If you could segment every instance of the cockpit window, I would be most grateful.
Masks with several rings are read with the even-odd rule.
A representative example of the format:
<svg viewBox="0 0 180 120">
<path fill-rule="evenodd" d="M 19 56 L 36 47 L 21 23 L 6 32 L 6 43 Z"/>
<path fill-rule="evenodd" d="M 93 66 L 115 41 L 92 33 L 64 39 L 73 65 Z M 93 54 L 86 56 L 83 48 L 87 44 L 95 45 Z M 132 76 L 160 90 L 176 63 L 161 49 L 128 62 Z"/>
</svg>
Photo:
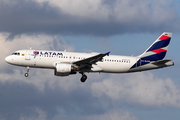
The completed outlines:
<svg viewBox="0 0 180 120">
<path fill-rule="evenodd" d="M 16 53 L 12 53 L 12 55 L 20 55 L 20 53 L 18 52 L 14 52 Z"/>
</svg>

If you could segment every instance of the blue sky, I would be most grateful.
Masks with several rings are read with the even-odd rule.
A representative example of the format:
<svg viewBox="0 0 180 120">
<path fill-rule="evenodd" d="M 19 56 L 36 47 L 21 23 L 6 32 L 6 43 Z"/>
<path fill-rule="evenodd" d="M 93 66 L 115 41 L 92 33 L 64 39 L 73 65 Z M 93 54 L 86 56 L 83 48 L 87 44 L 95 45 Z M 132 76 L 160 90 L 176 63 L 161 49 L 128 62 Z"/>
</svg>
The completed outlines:
<svg viewBox="0 0 180 120">
<path fill-rule="evenodd" d="M 0 0 L 0 48 L 3 52 L 0 61 L 1 68 L 0 69 L 0 119 L 11 120 L 17 119 L 18 120 L 30 119 L 37 120 L 68 120 L 73 119 L 82 120 L 80 119 L 99 120 L 117 120 L 121 119 L 126 120 L 157 120 L 161 119 L 166 120 L 172 119 L 176 120 L 180 120 L 180 81 L 179 76 L 180 58 L 179 54 L 180 22 L 180 1 L 176 0 L 135 0 L 75 0 L 25 0 Z M 88 73 L 88 81 L 82 84 L 80 81 L 81 74 L 65 77 L 58 77 L 54 76 L 53 70 L 37 69 L 30 68 L 30 75 L 27 79 L 23 76 L 27 69 L 10 65 L 4 62 L 4 58 L 16 50 L 30 48 L 52 50 L 62 50 L 82 52 L 97 52 L 104 53 L 109 51 L 113 54 L 135 56 L 140 54 L 146 50 L 163 32 L 174 32 L 165 58 L 171 59 L 175 62 L 174 66 L 166 68 L 138 73 L 122 74 Z"/>
</svg>

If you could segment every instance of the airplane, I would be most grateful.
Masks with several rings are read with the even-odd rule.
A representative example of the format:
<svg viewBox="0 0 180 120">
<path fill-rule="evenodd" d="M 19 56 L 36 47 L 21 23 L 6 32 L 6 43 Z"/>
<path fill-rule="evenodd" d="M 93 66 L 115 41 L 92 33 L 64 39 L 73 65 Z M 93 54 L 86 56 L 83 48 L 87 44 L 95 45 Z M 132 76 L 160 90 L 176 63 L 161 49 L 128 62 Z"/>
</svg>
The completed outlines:
<svg viewBox="0 0 180 120">
<path fill-rule="evenodd" d="M 170 59 L 164 59 L 165 56 L 173 33 L 164 32 L 145 52 L 138 56 L 126 56 L 114 55 L 110 55 L 110 52 L 104 53 L 83 53 L 73 52 L 59 51 L 37 50 L 28 49 L 24 50 L 20 50 L 16 51 L 10 55 L 5 58 L 5 61 L 10 64 L 23 67 L 26 67 L 27 71 L 25 74 L 25 77 L 28 77 L 28 73 L 30 68 L 35 68 L 54 69 L 54 75 L 59 76 L 67 76 L 75 74 L 78 72 L 83 75 L 82 76 L 80 80 L 81 82 L 85 82 L 87 78 L 86 74 L 85 73 L 93 72 L 114 73 L 125 73 L 138 72 L 155 69 L 171 66 L 175 65 L 174 64 Z"/>
</svg>

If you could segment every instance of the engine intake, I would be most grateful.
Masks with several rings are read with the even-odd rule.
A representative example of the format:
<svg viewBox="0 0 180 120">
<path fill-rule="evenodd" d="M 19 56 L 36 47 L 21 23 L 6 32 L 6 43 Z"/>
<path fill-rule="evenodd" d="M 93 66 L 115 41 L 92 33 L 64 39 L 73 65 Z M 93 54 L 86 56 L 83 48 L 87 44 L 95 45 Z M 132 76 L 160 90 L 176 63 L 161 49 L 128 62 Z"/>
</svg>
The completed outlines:
<svg viewBox="0 0 180 120">
<path fill-rule="evenodd" d="M 74 74 L 77 72 L 72 72 L 72 71 L 71 67 L 72 68 L 71 64 L 57 63 L 56 64 L 56 65 L 54 73 L 56 76 L 69 76 L 69 74 Z"/>
</svg>

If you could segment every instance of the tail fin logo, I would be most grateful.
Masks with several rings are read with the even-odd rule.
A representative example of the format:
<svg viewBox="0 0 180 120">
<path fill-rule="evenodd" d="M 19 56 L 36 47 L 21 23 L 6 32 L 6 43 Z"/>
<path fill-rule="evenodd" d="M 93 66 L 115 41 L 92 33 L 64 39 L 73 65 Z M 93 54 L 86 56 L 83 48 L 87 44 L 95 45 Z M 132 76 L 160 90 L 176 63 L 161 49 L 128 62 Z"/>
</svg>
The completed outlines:
<svg viewBox="0 0 180 120">
<path fill-rule="evenodd" d="M 141 59 L 153 61 L 161 60 L 165 57 L 168 47 L 169 44 L 171 39 L 172 33 L 164 33 L 148 48 L 141 56 L 140 54 Z"/>
<path fill-rule="evenodd" d="M 160 40 L 164 40 L 172 38 L 171 37 L 163 35 L 158 39 Z"/>
<path fill-rule="evenodd" d="M 140 58 L 137 62 L 133 67 L 144 65 L 149 63 L 150 62 L 155 61 L 161 60 L 164 59 L 165 56 L 169 45 L 171 39 L 172 33 L 163 33 L 148 49 L 141 55 L 138 57 Z M 143 61 L 150 61 L 148 62 L 142 62 Z"/>
<path fill-rule="evenodd" d="M 161 49 L 152 50 L 151 52 L 157 53 L 157 54 L 162 52 L 166 52 L 168 50 L 163 49 L 159 48 Z"/>
</svg>

